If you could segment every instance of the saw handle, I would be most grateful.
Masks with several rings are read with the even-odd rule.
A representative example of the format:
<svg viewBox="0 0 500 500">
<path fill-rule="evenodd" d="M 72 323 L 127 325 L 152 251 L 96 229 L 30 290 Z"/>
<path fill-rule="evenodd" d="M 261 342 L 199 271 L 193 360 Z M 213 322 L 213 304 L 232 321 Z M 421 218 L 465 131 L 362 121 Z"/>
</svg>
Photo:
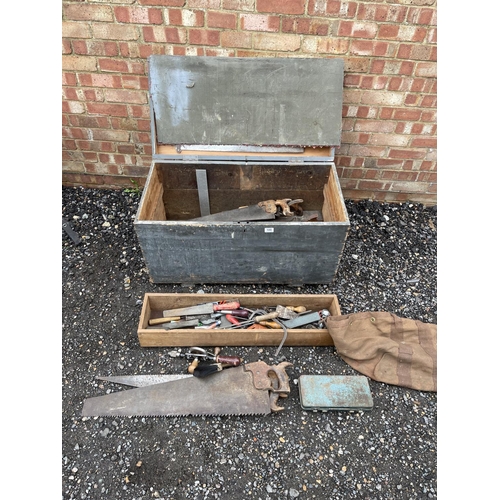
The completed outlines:
<svg viewBox="0 0 500 500">
<path fill-rule="evenodd" d="M 240 309 L 240 304 L 238 301 L 235 301 L 231 302 L 217 303 L 213 305 L 213 310 L 215 311 L 228 310 Z"/>
</svg>

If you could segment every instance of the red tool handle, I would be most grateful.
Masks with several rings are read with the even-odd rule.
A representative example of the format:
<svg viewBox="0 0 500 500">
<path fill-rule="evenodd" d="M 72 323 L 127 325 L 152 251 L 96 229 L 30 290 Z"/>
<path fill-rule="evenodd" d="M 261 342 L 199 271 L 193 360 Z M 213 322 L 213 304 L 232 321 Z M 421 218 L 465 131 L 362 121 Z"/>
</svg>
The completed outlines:
<svg viewBox="0 0 500 500">
<path fill-rule="evenodd" d="M 242 363 L 242 359 L 236 356 L 229 356 L 219 355 L 215 358 L 217 362 L 223 364 L 223 365 L 238 366 Z"/>
<path fill-rule="evenodd" d="M 228 321 L 233 324 L 238 325 L 241 323 L 235 317 L 230 314 L 226 314 L 225 316 Z"/>
<path fill-rule="evenodd" d="M 240 308 L 240 303 L 236 301 L 232 301 L 234 302 L 228 302 L 224 303 L 214 304 L 213 309 L 214 311 L 227 310 L 232 310 Z"/>
</svg>

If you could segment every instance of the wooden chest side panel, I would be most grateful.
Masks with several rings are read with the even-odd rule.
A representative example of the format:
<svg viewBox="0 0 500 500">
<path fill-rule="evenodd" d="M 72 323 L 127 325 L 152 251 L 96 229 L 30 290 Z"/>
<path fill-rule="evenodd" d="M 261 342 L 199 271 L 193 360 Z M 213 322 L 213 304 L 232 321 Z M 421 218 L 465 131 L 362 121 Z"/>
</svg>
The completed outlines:
<svg viewBox="0 0 500 500">
<path fill-rule="evenodd" d="M 223 223 L 206 225 L 199 223 L 139 223 L 136 228 L 140 244 L 147 261 L 148 269 L 153 282 L 182 283 L 252 283 L 317 284 L 331 282 L 336 272 L 343 247 L 348 225 L 343 223 L 299 223 L 275 224 L 257 223 L 251 224 Z"/>
</svg>

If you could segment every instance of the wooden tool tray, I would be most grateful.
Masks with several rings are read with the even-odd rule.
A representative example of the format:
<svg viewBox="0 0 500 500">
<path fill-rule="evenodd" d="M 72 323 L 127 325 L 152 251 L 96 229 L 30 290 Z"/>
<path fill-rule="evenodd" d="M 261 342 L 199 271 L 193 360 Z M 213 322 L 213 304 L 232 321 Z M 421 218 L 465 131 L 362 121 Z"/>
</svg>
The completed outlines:
<svg viewBox="0 0 500 500">
<path fill-rule="evenodd" d="M 187 347 L 198 346 L 202 347 L 219 346 L 278 346 L 283 338 L 283 331 L 276 329 L 257 330 L 239 329 L 187 329 L 165 330 L 159 326 L 151 327 L 147 324 L 150 319 L 161 317 L 163 310 L 197 305 L 201 303 L 239 300 L 241 306 L 251 309 L 280 306 L 305 306 L 307 310 L 314 312 L 324 309 L 328 310 L 333 317 L 341 314 L 340 307 L 336 295 L 330 294 L 230 294 L 146 293 L 144 299 L 138 329 L 138 338 L 141 347 Z M 301 329 L 288 329 L 284 346 L 333 346 L 333 340 L 326 329 L 299 328 Z"/>
</svg>

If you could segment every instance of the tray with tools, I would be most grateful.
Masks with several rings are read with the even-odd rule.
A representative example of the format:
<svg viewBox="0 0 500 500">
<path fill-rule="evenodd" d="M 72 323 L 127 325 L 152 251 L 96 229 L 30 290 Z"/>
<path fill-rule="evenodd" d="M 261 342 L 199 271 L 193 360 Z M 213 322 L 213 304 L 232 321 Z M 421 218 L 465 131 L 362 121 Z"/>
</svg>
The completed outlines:
<svg viewBox="0 0 500 500">
<path fill-rule="evenodd" d="M 336 295 L 332 294 L 206 294 L 181 293 L 146 293 L 144 299 L 138 329 L 138 339 L 141 347 L 177 347 L 198 345 L 203 346 L 301 346 L 333 346 L 333 341 L 326 328 L 326 317 L 341 315 L 340 307 Z"/>
</svg>

